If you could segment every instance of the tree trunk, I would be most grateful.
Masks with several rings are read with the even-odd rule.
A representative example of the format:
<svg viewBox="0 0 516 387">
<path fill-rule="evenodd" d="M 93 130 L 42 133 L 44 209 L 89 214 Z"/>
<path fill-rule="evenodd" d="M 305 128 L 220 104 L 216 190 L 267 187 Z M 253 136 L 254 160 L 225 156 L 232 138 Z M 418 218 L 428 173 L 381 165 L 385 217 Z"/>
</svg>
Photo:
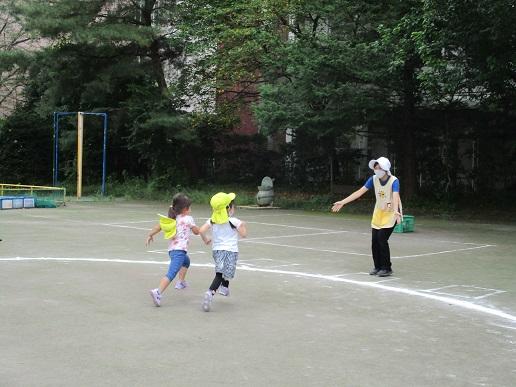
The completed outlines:
<svg viewBox="0 0 516 387">
<path fill-rule="evenodd" d="M 415 77 L 415 70 L 418 64 L 418 59 L 414 57 L 410 57 L 405 63 L 403 74 L 403 116 L 401 132 L 401 173 L 402 171 L 401 181 L 403 189 L 403 197 L 408 198 L 413 197 L 417 192 L 416 150 L 415 147 L 415 127 L 416 119 L 415 110 L 417 87 Z"/>
<path fill-rule="evenodd" d="M 160 38 L 158 35 L 152 42 L 148 48 L 149 50 L 148 54 L 151 60 L 154 76 L 159 88 L 162 93 L 165 93 L 167 89 L 167 86 L 160 54 Z M 152 18 L 154 10 L 154 6 L 157 0 L 146 0 L 142 9 L 142 20 L 144 24 L 148 26 L 152 26 Z"/>
</svg>

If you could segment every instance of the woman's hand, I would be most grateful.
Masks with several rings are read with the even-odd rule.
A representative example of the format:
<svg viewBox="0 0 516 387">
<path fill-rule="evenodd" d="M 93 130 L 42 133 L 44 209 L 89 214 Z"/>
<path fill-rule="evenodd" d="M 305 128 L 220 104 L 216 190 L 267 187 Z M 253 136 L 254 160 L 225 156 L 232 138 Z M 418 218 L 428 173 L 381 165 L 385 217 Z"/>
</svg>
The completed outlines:
<svg viewBox="0 0 516 387">
<path fill-rule="evenodd" d="M 338 201 L 334 203 L 331 209 L 332 212 L 336 212 L 340 211 L 340 210 L 344 205 L 345 204 L 341 201 Z"/>
<path fill-rule="evenodd" d="M 396 223 L 397 224 L 401 224 L 402 218 L 401 213 L 396 211 L 395 213 Z"/>
<path fill-rule="evenodd" d="M 153 243 L 153 236 L 149 234 L 146 239 L 145 246 L 149 246 L 152 241 Z"/>
</svg>

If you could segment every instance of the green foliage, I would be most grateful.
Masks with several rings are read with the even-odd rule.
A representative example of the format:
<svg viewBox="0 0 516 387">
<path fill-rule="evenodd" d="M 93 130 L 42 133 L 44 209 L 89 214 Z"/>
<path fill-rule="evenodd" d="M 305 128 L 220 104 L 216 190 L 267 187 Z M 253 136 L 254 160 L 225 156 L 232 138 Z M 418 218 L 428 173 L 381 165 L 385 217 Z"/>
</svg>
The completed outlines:
<svg viewBox="0 0 516 387">
<path fill-rule="evenodd" d="M 51 168 L 51 118 L 54 111 L 101 111 L 109 113 L 108 172 L 113 183 L 134 180 L 142 192 L 167 190 L 169 186 L 233 182 L 257 184 L 263 175 L 275 172 L 277 181 L 307 190 L 309 186 L 329 188 L 330 164 L 337 184 L 352 184 L 358 160 L 366 157 L 351 147 L 356 132 L 365 129 L 380 148 L 388 151 L 400 175 L 404 198 L 420 189 L 426 200 L 458 200 L 463 191 L 488 191 L 500 183 L 504 188 L 515 186 L 514 177 L 506 172 L 514 168 L 516 142 L 514 128 L 516 92 L 515 66 L 514 1 L 473 2 L 466 0 L 351 1 L 347 0 L 238 0 L 132 1 L 20 0 L 1 3 L 0 11 L 8 13 L 33 38 L 42 37 L 44 45 L 30 53 L 10 47 L 0 51 L 0 71 L 23 72 L 25 103 L 0 126 L 1 174 L 7 180 L 37 181 L 38 177 L 20 161 L 28 157 L 38 160 L 38 175 L 47 184 Z M 85 124 L 86 183 L 94 187 L 100 179 L 102 136 L 100 120 L 91 117 Z M 75 119 L 63 118 L 60 140 L 61 176 L 71 183 L 75 177 Z M 231 130 L 238 125 L 238 110 L 251 103 L 261 132 L 254 136 L 235 136 Z M 270 151 L 265 136 L 281 138 L 288 129 L 294 141 Z M 312 199 L 323 207 L 328 198 Z"/>
<path fill-rule="evenodd" d="M 37 115 L 30 111 L 17 111 L 6 120 L 0 127 L 0 142 L 1 146 L 0 159 L 0 175 L 2 178 L 2 183 L 19 184 L 46 185 L 51 178 L 52 173 L 51 167 L 52 163 L 51 138 L 48 134 L 46 128 L 42 126 Z"/>
</svg>

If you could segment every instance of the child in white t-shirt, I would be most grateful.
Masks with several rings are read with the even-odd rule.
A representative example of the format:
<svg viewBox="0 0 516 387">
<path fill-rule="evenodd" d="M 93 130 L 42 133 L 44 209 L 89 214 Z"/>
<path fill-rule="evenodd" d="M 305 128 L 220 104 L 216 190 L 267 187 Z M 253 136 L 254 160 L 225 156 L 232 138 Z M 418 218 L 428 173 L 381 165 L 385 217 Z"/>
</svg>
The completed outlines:
<svg viewBox="0 0 516 387">
<path fill-rule="evenodd" d="M 213 212 L 211 218 L 199 229 L 201 235 L 211 228 L 212 234 L 212 244 L 213 256 L 215 263 L 215 276 L 211 285 L 204 295 L 202 306 L 204 311 L 210 311 L 213 298 L 217 291 L 224 296 L 229 296 L 229 279 L 234 278 L 238 256 L 238 241 L 240 237 L 245 238 L 247 235 L 247 230 L 244 222 L 233 216 L 235 211 L 234 200 L 236 196 L 234 193 L 225 194 L 227 193 L 220 192 L 213 196 L 210 201 Z"/>
<path fill-rule="evenodd" d="M 191 208 L 191 201 L 186 195 L 179 193 L 174 196 L 173 200 L 168 212 L 168 217 L 160 215 L 160 222 L 151 229 L 146 240 L 146 247 L 153 241 L 153 236 L 163 230 L 166 239 L 169 239 L 168 252 L 171 260 L 167 274 L 160 280 L 159 287 L 149 291 L 155 305 L 160 307 L 162 294 L 179 272 L 179 279 L 174 287 L 177 289 L 183 289 L 187 287 L 185 277 L 190 264 L 190 259 L 187 254 L 190 237 L 192 233 L 196 235 L 200 234 L 199 229 L 195 224 L 194 219 L 190 216 Z M 208 244 L 208 240 L 201 234 L 204 241 Z"/>
</svg>

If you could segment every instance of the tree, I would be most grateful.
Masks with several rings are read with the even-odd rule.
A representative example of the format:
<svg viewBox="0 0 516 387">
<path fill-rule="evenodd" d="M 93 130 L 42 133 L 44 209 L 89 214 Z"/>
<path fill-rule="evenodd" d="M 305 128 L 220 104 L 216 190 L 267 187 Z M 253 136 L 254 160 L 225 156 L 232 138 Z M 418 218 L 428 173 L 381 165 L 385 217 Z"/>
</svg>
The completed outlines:
<svg viewBox="0 0 516 387">
<path fill-rule="evenodd" d="M 97 0 L 85 2 L 66 0 L 47 1 L 37 0 L 25 0 L 12 3 L 13 12 L 25 29 L 41 36 L 48 42 L 48 46 L 40 49 L 30 63 L 30 82 L 25 89 L 28 100 L 27 104 L 45 120 L 50 120 L 51 113 L 57 110 L 80 111 L 102 110 L 111 112 L 110 145 L 118 144 L 118 152 L 113 148 L 110 155 L 116 165 L 118 159 L 127 159 L 122 153 L 132 154 L 128 167 L 131 173 L 142 174 L 146 177 L 161 173 L 167 174 L 171 168 L 162 169 L 162 160 L 171 155 L 173 159 L 180 151 L 182 143 L 194 143 L 195 133 L 180 109 L 184 106 L 181 78 L 166 76 L 167 72 L 178 70 L 183 66 L 183 42 L 176 25 L 179 15 L 175 1 L 142 0 L 104 1 Z M 151 142 L 148 133 L 152 133 L 159 141 Z M 93 150 L 102 149 L 98 144 L 92 143 Z"/>
<path fill-rule="evenodd" d="M 34 46 L 35 41 L 21 26 L 10 12 L 9 3 L 2 3 L 0 6 L 0 107 L 0 116 L 8 116 L 14 109 L 21 98 L 21 90 L 26 81 L 26 64 L 28 61 L 29 52 L 30 48 Z"/>
</svg>

